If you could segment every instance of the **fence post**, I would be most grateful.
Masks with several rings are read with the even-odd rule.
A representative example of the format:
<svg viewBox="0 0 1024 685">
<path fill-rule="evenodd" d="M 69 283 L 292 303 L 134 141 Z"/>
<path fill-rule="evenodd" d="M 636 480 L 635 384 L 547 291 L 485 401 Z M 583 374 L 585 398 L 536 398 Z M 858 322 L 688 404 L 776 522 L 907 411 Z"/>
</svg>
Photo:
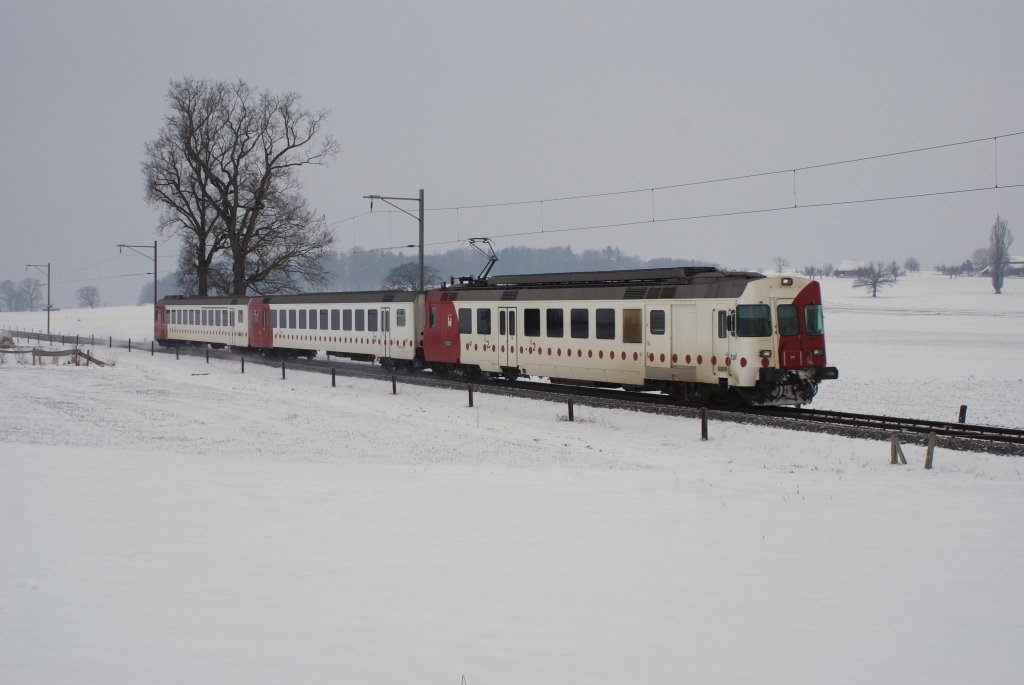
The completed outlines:
<svg viewBox="0 0 1024 685">
<path fill-rule="evenodd" d="M 209 364 L 210 356 L 210 349 L 208 346 L 206 349 L 206 363 Z"/>
<path fill-rule="evenodd" d="M 707 410 L 705 407 L 701 407 L 700 411 L 701 429 L 701 441 L 708 441 L 708 431 Z"/>
<path fill-rule="evenodd" d="M 151 356 L 154 356 L 155 354 L 155 342 L 153 341 L 151 341 Z"/>
<path fill-rule="evenodd" d="M 392 391 L 393 395 L 397 395 L 397 379 L 395 375 L 393 375 L 392 378 Z"/>
<path fill-rule="evenodd" d="M 899 441 L 900 432 L 896 431 L 891 433 L 890 444 L 891 459 L 890 464 L 893 465 L 901 464 L 905 465 L 907 462 Z"/>
<path fill-rule="evenodd" d="M 176 360 L 180 359 L 180 345 L 175 345 L 175 348 Z"/>
<path fill-rule="evenodd" d="M 128 351 L 131 352 L 132 350 L 131 338 L 129 338 L 128 341 Z"/>
<path fill-rule="evenodd" d="M 282 380 L 286 380 L 285 360 L 282 360 L 281 367 L 282 376 Z"/>
<path fill-rule="evenodd" d="M 468 385 L 468 396 L 469 406 L 471 409 L 474 405 L 473 396 L 473 389 L 472 385 Z"/>
<path fill-rule="evenodd" d="M 930 433 L 927 443 L 927 447 L 925 463 L 925 469 L 928 470 L 932 468 L 934 451 L 936 443 L 936 433 Z"/>
<path fill-rule="evenodd" d="M 966 423 L 967 412 L 968 406 L 961 404 L 959 410 L 958 423 L 962 424 Z"/>
<path fill-rule="evenodd" d="M 108 341 L 108 348 L 112 348 L 112 336 L 109 336 Z"/>
<path fill-rule="evenodd" d="M 568 408 L 568 422 L 574 422 L 574 407 L 572 398 L 567 400 Z"/>
<path fill-rule="evenodd" d="M 94 339 L 95 337 L 93 333 L 90 337 L 91 341 L 91 347 L 95 347 L 95 341 Z"/>
<path fill-rule="evenodd" d="M 332 388 L 336 388 L 336 370 L 333 366 L 331 369 L 331 382 Z"/>
</svg>

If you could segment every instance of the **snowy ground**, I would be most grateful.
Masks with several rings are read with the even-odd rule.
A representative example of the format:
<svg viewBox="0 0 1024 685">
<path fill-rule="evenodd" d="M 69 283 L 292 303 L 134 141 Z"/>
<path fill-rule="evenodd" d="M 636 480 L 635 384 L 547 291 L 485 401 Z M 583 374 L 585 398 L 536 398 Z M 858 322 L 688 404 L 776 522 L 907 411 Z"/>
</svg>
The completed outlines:
<svg viewBox="0 0 1024 685">
<path fill-rule="evenodd" d="M 7 402 L 0 419 L 0 680 L 4 683 L 348 683 L 530 683 L 717 682 L 796 683 L 1018 683 L 1024 670 L 1024 601 L 1015 587 L 1024 570 L 1024 464 L 1019 459 L 938 450 L 935 470 L 923 471 L 923 448 L 908 447 L 909 467 L 888 466 L 888 444 L 712 423 L 712 440 L 702 444 L 695 421 L 578 407 L 576 423 L 566 423 L 561 405 L 481 395 L 470 409 L 463 394 L 383 383 L 303 374 L 250 365 L 243 376 L 234 363 L 114 351 L 114 369 L 0 364 L 0 387 Z M 819 406 L 951 417 L 967 402 L 972 420 L 1024 425 L 1024 283 L 1017 281 L 998 299 L 978 281 L 910 278 L 873 301 L 843 282 L 827 281 L 829 353 L 842 378 L 821 392 Z M 54 329 L 137 338 L 149 336 L 147 309 L 124 308 L 101 325 L 74 311 Z M 23 325 L 14 315 L 0 314 L 0 324 Z"/>
</svg>

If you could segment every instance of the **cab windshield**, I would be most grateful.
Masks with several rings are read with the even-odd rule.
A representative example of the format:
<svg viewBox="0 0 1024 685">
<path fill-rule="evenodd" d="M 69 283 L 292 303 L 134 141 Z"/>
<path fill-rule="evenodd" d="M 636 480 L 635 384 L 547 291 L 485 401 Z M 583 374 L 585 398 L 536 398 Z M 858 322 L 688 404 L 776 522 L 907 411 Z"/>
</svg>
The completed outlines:
<svg viewBox="0 0 1024 685">
<path fill-rule="evenodd" d="M 792 304 L 781 304 L 777 306 L 777 318 L 779 333 L 780 336 L 794 336 L 799 334 L 799 326 L 797 314 L 798 310 L 796 306 Z"/>
<path fill-rule="evenodd" d="M 807 334 L 817 336 L 824 335 L 824 326 L 822 306 L 819 304 L 807 304 L 804 309 L 805 322 Z"/>
</svg>

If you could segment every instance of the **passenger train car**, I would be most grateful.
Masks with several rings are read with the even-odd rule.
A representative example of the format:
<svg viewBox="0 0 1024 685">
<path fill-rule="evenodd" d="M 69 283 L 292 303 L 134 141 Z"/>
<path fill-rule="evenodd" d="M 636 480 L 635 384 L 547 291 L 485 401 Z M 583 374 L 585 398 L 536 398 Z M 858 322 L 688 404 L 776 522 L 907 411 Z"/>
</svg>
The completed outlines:
<svg viewBox="0 0 1024 685">
<path fill-rule="evenodd" d="M 838 369 L 827 365 L 819 283 L 805 278 L 722 271 L 702 267 L 506 276 L 474 279 L 421 293 L 395 291 L 225 298 L 167 298 L 159 302 L 155 338 L 162 344 L 202 343 L 290 355 L 326 354 L 413 368 L 427 366 L 437 372 L 470 376 L 545 377 L 564 382 L 657 390 L 696 400 L 737 398 L 751 404 L 806 404 L 812 400 L 822 380 L 838 378 Z"/>
</svg>

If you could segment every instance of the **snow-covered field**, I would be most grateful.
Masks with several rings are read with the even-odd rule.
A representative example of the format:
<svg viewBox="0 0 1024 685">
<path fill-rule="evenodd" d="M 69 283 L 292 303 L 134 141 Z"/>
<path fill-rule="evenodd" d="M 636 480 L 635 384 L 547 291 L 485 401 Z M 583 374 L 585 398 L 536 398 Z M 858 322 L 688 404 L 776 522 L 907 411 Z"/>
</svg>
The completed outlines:
<svg viewBox="0 0 1024 685">
<path fill-rule="evenodd" d="M 470 409 L 463 394 L 425 388 L 342 378 L 332 390 L 328 377 L 266 368 L 148 354 L 149 308 L 54 312 L 54 330 L 146 340 L 146 352 L 113 351 L 115 368 L 0 364 L 0 628 L 0 682 L 5 683 L 461 683 L 758 683 L 1018 683 L 1024 673 L 1024 601 L 1016 587 L 1024 568 L 1024 465 L 1019 459 L 937 450 L 935 470 L 923 471 L 923 448 L 906 447 L 910 466 L 889 466 L 888 444 L 716 423 L 706 444 L 692 420 L 577 407 L 577 423 L 566 422 L 563 406 L 481 394 Z M 871 299 L 842 281 L 825 281 L 829 354 L 842 377 L 821 391 L 816 406 L 952 419 L 963 402 L 972 421 L 1024 426 L 1024 282 L 1014 280 L 999 298 L 980 280 L 919 276 Z M 39 328 L 40 314 L 0 314 L 0 326 Z"/>
</svg>

